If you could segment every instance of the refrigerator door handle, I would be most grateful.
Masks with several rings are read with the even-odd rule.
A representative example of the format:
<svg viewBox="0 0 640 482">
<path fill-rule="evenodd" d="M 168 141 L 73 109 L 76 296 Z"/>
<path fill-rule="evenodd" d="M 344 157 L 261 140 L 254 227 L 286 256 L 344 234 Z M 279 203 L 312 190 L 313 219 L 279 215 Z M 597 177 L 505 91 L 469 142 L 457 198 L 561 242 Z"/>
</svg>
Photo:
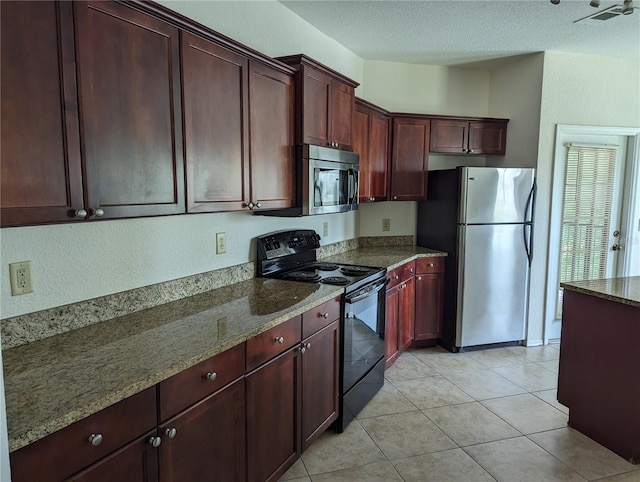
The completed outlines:
<svg viewBox="0 0 640 482">
<path fill-rule="evenodd" d="M 526 202 L 524 213 L 524 217 L 523 222 L 526 223 L 532 223 L 533 221 L 535 202 L 536 186 L 535 181 L 532 185 L 531 189 Z M 529 210 L 531 214 L 528 220 L 527 218 L 529 214 Z"/>
<path fill-rule="evenodd" d="M 533 223 L 523 223 L 523 241 L 528 261 L 530 267 L 532 262 L 533 256 Z M 529 234 L 527 237 L 527 228 L 529 228 Z"/>
</svg>

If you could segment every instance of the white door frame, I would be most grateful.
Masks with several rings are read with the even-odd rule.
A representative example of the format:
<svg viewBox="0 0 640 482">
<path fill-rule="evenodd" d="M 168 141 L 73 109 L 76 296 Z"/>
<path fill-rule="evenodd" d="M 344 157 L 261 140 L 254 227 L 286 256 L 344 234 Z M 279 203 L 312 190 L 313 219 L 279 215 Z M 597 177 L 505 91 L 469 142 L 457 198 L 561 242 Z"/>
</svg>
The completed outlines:
<svg viewBox="0 0 640 482">
<path fill-rule="evenodd" d="M 552 193 L 548 245 L 548 265 L 546 287 L 546 297 L 544 335 L 544 345 L 549 343 L 549 326 L 554 322 L 556 309 L 555 305 L 558 279 L 559 251 L 557 240 L 560 236 L 561 208 L 564 191 L 565 147 L 560 139 L 572 135 L 613 136 L 626 136 L 627 142 L 625 184 L 626 203 L 622 211 L 627 214 L 624 230 L 627 235 L 640 229 L 636 224 L 640 214 L 640 194 L 634 186 L 640 185 L 640 128 L 620 127 L 589 126 L 558 124 L 556 128 Z M 621 276 L 626 276 L 631 271 L 629 250 L 623 250 L 621 258 Z"/>
</svg>

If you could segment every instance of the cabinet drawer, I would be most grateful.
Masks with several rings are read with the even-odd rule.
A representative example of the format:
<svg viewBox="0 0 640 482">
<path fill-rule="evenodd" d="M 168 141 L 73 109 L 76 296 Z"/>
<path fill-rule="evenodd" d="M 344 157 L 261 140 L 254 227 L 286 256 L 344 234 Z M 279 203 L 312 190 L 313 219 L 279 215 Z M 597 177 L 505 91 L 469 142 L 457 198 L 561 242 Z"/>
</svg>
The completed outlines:
<svg viewBox="0 0 640 482">
<path fill-rule="evenodd" d="M 242 343 L 171 377 L 159 383 L 160 420 L 163 421 L 219 389 L 244 374 L 245 362 L 245 344 Z"/>
<path fill-rule="evenodd" d="M 337 297 L 322 304 L 308 311 L 302 315 L 302 337 L 303 339 L 309 336 L 323 328 L 340 317 L 340 297 Z"/>
<path fill-rule="evenodd" d="M 152 387 L 54 433 L 11 454 L 12 481 L 17 482 L 43 480 L 60 480 L 64 479 L 155 428 L 156 424 L 156 388 Z M 102 437 L 100 443 L 93 445 L 89 438 L 93 435 Z"/>
<path fill-rule="evenodd" d="M 389 279 L 389 282 L 387 286 L 387 291 L 393 288 L 398 285 L 401 281 L 402 271 L 402 266 L 400 267 L 395 268 L 392 270 L 388 271 L 387 275 Z"/>
<path fill-rule="evenodd" d="M 301 314 L 265 332 L 246 341 L 246 370 L 250 371 L 293 346 L 301 341 Z"/>
<path fill-rule="evenodd" d="M 437 273 L 444 272 L 444 265 L 445 265 L 443 257 L 430 257 L 426 258 L 419 258 L 416 262 L 416 273 L 421 274 Z"/>
<path fill-rule="evenodd" d="M 416 271 L 416 266 L 415 261 L 411 261 L 401 266 L 401 281 L 405 281 L 410 278 L 414 276 Z"/>
</svg>

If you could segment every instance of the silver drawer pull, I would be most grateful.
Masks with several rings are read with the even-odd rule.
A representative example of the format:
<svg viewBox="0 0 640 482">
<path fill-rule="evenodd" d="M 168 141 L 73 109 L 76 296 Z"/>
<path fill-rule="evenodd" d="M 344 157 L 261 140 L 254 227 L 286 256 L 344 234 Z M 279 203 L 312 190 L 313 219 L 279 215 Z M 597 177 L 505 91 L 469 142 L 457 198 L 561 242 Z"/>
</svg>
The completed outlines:
<svg viewBox="0 0 640 482">
<path fill-rule="evenodd" d="M 323 312 L 320 316 L 325 319 L 326 319 L 330 316 L 329 315 L 326 311 L 324 314 Z"/>
<path fill-rule="evenodd" d="M 276 342 L 281 344 L 284 343 L 284 337 L 280 336 L 281 337 L 276 337 L 275 340 Z"/>
<path fill-rule="evenodd" d="M 98 433 L 99 434 L 91 434 L 89 438 L 88 439 L 90 443 L 94 446 L 99 446 L 101 443 L 103 439 L 103 438 L 102 434 Z"/>
<path fill-rule="evenodd" d="M 217 373 L 215 372 L 209 372 L 206 374 L 206 378 L 211 381 L 215 381 L 217 377 Z"/>
<path fill-rule="evenodd" d="M 178 431 L 174 428 L 168 428 L 165 430 L 165 434 L 169 437 L 168 438 L 172 439 L 176 436 L 177 432 Z"/>
</svg>

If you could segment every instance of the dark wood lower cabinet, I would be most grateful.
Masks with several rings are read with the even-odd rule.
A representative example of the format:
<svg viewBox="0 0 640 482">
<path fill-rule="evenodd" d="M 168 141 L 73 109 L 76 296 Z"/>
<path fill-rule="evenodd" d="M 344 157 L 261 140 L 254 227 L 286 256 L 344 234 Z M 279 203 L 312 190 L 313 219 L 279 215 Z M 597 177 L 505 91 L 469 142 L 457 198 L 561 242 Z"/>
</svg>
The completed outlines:
<svg viewBox="0 0 640 482">
<path fill-rule="evenodd" d="M 336 420 L 338 415 L 339 365 L 339 321 L 337 320 L 328 326 L 303 341 L 304 352 L 301 357 L 302 361 L 302 449 L 303 451 Z"/>
<path fill-rule="evenodd" d="M 300 436 L 301 432 L 301 411 L 300 390 L 301 376 L 299 347 L 295 346 L 246 376 L 247 444 L 247 473 L 249 481 L 258 482 L 277 480 L 295 461 L 301 454 Z"/>
<path fill-rule="evenodd" d="M 404 280 L 394 287 L 387 291 L 386 302 L 385 341 L 386 367 L 390 366 L 404 350 L 410 346 L 413 340 L 414 327 L 415 297 L 415 285 L 414 278 L 411 277 Z"/>
<path fill-rule="evenodd" d="M 442 272 L 435 274 L 428 274 L 416 275 L 415 282 L 415 308 L 414 341 L 434 340 L 441 336 L 442 324 L 442 303 L 444 292 L 444 277 Z"/>
<path fill-rule="evenodd" d="M 159 448 L 160 482 L 241 481 L 245 480 L 245 387 L 244 378 L 240 378 L 231 384 L 184 411 L 160 426 L 159 432 L 162 437 L 162 443 Z"/>
<path fill-rule="evenodd" d="M 156 434 L 155 430 L 145 435 L 72 477 L 67 480 L 74 482 L 154 482 L 158 481 L 158 449 L 149 444 L 149 439 Z"/>
</svg>

